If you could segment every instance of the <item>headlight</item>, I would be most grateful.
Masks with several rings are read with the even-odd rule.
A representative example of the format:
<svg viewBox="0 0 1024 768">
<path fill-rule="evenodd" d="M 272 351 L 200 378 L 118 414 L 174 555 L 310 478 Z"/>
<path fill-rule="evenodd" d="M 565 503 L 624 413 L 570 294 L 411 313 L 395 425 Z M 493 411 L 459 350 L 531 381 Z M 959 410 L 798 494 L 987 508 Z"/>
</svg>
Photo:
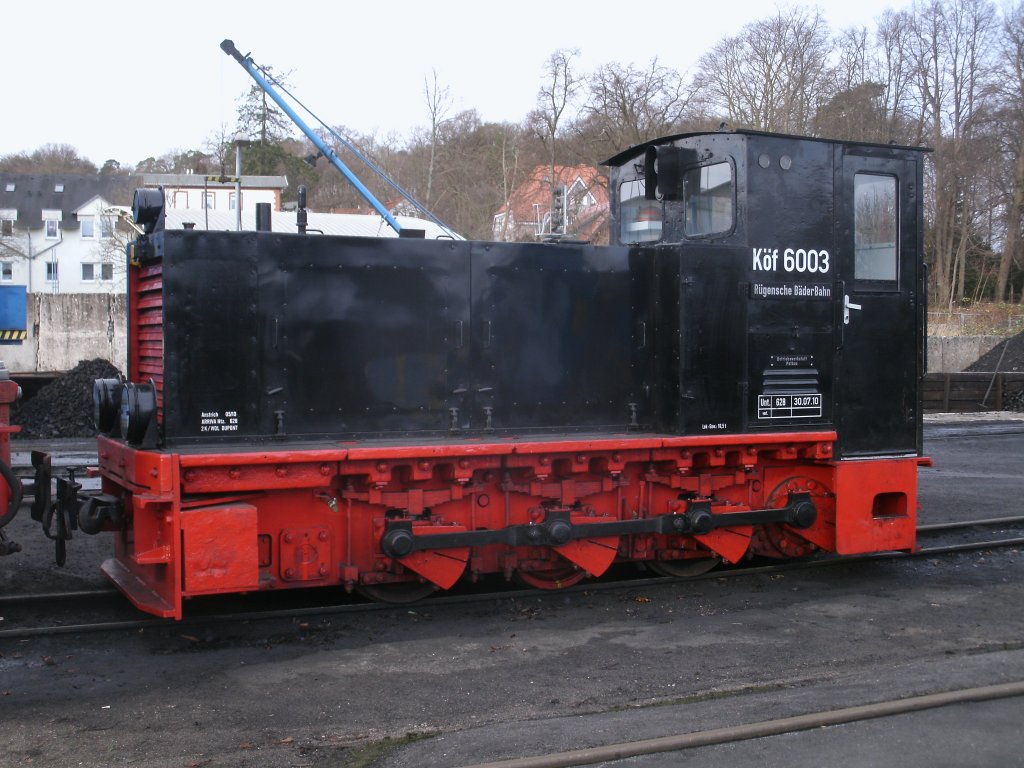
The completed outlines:
<svg viewBox="0 0 1024 768">
<path fill-rule="evenodd" d="M 162 189 L 154 189 L 140 188 L 135 191 L 132 206 L 132 213 L 135 223 L 144 230 L 146 235 L 150 234 L 163 228 L 164 200 L 164 194 Z"/>
<path fill-rule="evenodd" d="M 107 435 L 111 435 L 118 425 L 119 414 L 123 383 L 118 379 L 95 379 L 93 388 L 94 422 L 98 432 Z"/>
<path fill-rule="evenodd" d="M 120 422 L 121 434 L 129 443 L 136 444 L 142 443 L 151 427 L 155 430 L 156 398 L 155 386 L 151 383 L 138 384 L 132 383 L 123 384 L 121 392 L 120 411 Z"/>
</svg>

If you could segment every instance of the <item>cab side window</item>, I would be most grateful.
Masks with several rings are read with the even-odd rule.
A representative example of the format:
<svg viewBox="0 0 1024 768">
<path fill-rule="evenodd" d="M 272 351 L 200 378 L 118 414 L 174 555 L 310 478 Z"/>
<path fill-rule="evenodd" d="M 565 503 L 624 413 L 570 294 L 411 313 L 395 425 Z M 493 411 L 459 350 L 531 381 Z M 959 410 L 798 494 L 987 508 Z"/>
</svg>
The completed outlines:
<svg viewBox="0 0 1024 768">
<path fill-rule="evenodd" d="M 646 199 L 644 178 L 624 181 L 619 188 L 619 215 L 620 223 L 619 242 L 626 244 L 634 244 L 654 242 L 660 240 L 662 235 L 662 206 L 660 202 Z"/>
<path fill-rule="evenodd" d="M 725 233 L 732 230 L 734 223 L 734 202 L 735 198 L 732 165 L 728 162 L 720 162 L 714 164 L 689 168 L 684 173 L 683 194 L 685 214 L 684 232 L 687 237 L 699 237 Z"/>
<path fill-rule="evenodd" d="M 854 179 L 854 279 L 859 280 L 882 281 L 896 281 L 898 276 L 898 234 L 897 179 L 893 176 L 864 173 L 856 173 Z"/>
</svg>

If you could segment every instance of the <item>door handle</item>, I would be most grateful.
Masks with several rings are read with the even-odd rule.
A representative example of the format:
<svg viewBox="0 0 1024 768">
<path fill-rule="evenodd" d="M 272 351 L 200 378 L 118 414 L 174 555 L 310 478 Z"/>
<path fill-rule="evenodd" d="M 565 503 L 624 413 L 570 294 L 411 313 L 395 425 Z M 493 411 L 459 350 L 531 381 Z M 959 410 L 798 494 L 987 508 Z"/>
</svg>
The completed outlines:
<svg viewBox="0 0 1024 768">
<path fill-rule="evenodd" d="M 843 321 L 844 325 L 848 325 L 850 322 L 850 310 L 855 310 L 859 311 L 862 310 L 862 304 L 851 303 L 849 295 L 844 294 L 844 304 Z"/>
</svg>

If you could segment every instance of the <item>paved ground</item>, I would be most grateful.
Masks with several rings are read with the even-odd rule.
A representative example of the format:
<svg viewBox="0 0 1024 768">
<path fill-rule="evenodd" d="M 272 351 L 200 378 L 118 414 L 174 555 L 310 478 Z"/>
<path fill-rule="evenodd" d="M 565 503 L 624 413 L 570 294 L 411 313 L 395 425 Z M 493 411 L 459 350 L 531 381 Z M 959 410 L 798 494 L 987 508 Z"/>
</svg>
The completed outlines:
<svg viewBox="0 0 1024 768">
<path fill-rule="evenodd" d="M 856 563 L 818 570 L 679 583 L 618 593 L 558 594 L 492 604 L 439 607 L 426 603 L 347 618 L 187 632 L 179 627 L 145 632 L 0 643 L 0 766 L 353 766 L 446 766 L 706 729 L 950 689 L 1024 679 L 1024 559 L 1018 551 L 925 560 Z M 954 707 L 930 713 L 615 763 L 634 766 L 683 765 L 1014 765 L 1024 747 L 1018 734 L 1020 699 L 1000 703 Z M 995 514 L 1024 514 L 1023 428 L 1000 421 L 957 428 L 929 423 L 925 440 L 937 466 L 922 473 L 922 522 Z M 26 559 L 0 559 L 0 590 L 16 590 L 29 581 L 99 583 L 94 570 L 104 543 L 73 541 L 70 573 Z"/>
</svg>

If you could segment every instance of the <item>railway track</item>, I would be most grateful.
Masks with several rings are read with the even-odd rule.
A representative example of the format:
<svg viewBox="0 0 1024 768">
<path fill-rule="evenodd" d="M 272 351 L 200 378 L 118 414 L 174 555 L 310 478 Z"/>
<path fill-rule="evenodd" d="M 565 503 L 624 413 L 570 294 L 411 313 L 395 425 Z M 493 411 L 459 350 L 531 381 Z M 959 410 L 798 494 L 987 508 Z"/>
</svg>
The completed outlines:
<svg viewBox="0 0 1024 768">
<path fill-rule="evenodd" d="M 179 622 L 148 617 L 141 618 L 115 588 L 97 590 L 0 596 L 0 640 L 159 628 L 182 630 L 214 625 L 348 615 L 385 611 L 409 611 L 411 606 L 366 601 L 331 588 L 290 593 L 256 594 L 244 598 L 232 597 L 227 608 L 202 606 L 196 602 L 190 616 Z M 918 526 L 919 549 L 914 552 L 887 552 L 842 557 L 830 556 L 806 560 L 767 564 L 747 563 L 715 570 L 687 580 L 731 579 L 764 574 L 769 575 L 869 561 L 938 557 L 965 552 L 1024 547 L 1024 516 L 999 517 Z M 461 593 L 454 590 L 412 605 L 438 607 L 533 598 L 552 593 L 542 590 L 509 587 Z M 561 594 L 602 591 L 632 590 L 679 582 L 677 578 L 661 576 L 636 578 L 632 573 L 622 573 L 557 591 Z M 52 618 L 67 612 L 72 606 L 76 613 L 104 612 L 118 617 L 95 621 L 60 623 Z M 926 542 L 954 534 L 998 530 L 1006 535 L 983 538 L 972 536 L 967 540 Z M 249 610 L 235 610 L 239 602 L 250 603 Z M 288 602 L 287 607 L 275 606 L 275 602 Z"/>
<path fill-rule="evenodd" d="M 88 490 L 99 488 L 101 481 L 99 477 L 93 477 L 88 474 L 89 467 L 96 467 L 95 452 L 90 455 L 86 454 L 72 459 L 55 456 L 52 465 L 54 472 L 64 476 L 69 469 L 73 469 L 75 473 L 75 480 Z M 34 496 L 35 469 L 30 465 L 19 464 L 11 467 L 14 474 L 22 483 L 25 500 L 31 500 Z"/>
</svg>

